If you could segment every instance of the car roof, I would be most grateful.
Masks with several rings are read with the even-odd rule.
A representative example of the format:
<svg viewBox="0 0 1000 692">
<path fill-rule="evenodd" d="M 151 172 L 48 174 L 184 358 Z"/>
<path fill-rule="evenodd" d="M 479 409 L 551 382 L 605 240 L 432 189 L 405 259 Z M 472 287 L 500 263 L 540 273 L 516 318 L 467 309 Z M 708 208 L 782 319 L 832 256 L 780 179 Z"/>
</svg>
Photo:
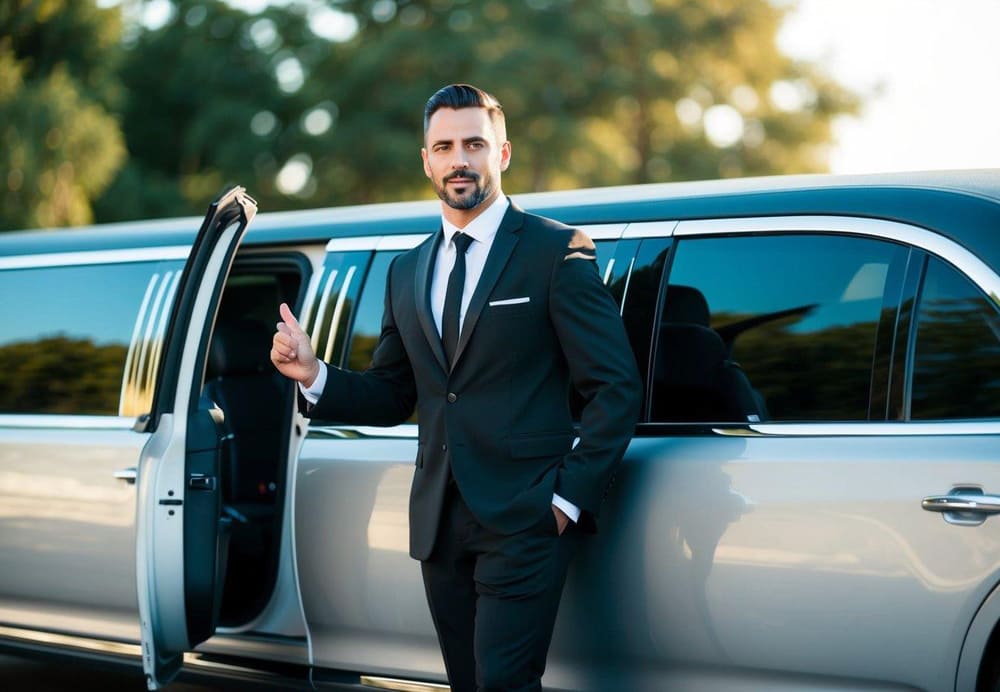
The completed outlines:
<svg viewBox="0 0 1000 692">
<path fill-rule="evenodd" d="M 550 216 L 569 224 L 587 224 L 786 215 L 844 215 L 894 220 L 935 230 L 969 248 L 995 269 L 1000 267 L 1000 169 L 851 175 L 819 175 L 775 176 L 708 181 L 651 184 L 510 195 L 525 210 Z M 324 241 L 330 238 L 434 232 L 439 226 L 439 201 L 427 200 L 258 214 L 246 236 L 245 245 L 263 245 Z M 163 220 L 126 222 L 68 229 L 0 233 L 0 256 L 191 244 L 202 219 L 198 216 Z"/>
</svg>

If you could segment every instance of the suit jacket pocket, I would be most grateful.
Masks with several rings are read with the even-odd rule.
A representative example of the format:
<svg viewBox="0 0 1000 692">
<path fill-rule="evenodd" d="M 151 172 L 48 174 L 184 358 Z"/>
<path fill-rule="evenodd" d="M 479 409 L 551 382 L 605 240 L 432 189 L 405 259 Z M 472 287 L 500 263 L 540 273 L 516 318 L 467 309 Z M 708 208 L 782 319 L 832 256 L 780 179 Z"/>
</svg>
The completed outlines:
<svg viewBox="0 0 1000 692">
<path fill-rule="evenodd" d="M 523 316 L 527 313 L 532 313 L 538 310 L 539 306 L 536 301 L 532 301 L 529 296 L 514 298 L 491 300 L 488 304 L 487 309 L 490 315 L 500 319 Z"/>
<path fill-rule="evenodd" d="M 534 435 L 511 437 L 509 441 L 510 457 L 515 458 L 526 458 L 560 456 L 566 454 L 571 450 L 574 437 L 572 433 L 555 433 L 557 434 Z"/>
</svg>

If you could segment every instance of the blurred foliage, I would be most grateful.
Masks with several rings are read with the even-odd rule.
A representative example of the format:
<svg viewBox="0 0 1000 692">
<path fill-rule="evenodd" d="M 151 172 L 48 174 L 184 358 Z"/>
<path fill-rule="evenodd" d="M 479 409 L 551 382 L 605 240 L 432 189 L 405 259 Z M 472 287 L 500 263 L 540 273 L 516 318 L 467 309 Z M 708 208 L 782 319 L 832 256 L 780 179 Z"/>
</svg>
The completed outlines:
<svg viewBox="0 0 1000 692">
<path fill-rule="evenodd" d="M 310 32 L 303 15 L 290 9 L 274 8 L 252 17 L 221 2 L 179 1 L 173 19 L 158 30 L 142 32 L 128 51 L 120 76 L 129 97 L 121 112 L 130 156 L 129 163 L 98 206 L 103 219 L 160 217 L 199 212 L 225 187 L 238 183 L 246 186 L 266 211 L 296 205 L 275 190 L 274 178 L 280 161 L 309 147 L 297 123 L 306 106 L 299 95 L 282 93 L 275 78 L 276 63 L 287 57 L 278 46 L 293 46 L 296 53 L 326 49 L 326 43 Z M 259 47 L 252 37 L 265 35 L 274 51 Z M 257 126 L 263 135 L 255 135 L 250 127 L 256 116 L 271 127 Z"/>
<path fill-rule="evenodd" d="M 911 398 L 912 419 L 931 419 L 1000 417 L 1000 324 L 995 312 L 987 301 L 979 295 L 956 298 L 926 296 L 922 301 L 919 317 Z"/>
<path fill-rule="evenodd" d="M 74 166 L 80 205 L 94 200 L 98 221 L 195 214 L 227 184 L 243 183 L 267 210 L 373 202 L 433 196 L 420 164 L 422 106 L 432 92 L 450 82 L 467 81 L 491 90 L 504 105 L 515 158 L 503 184 L 507 192 L 825 170 L 833 117 L 857 110 L 856 98 L 812 65 L 795 62 L 780 53 L 775 38 L 784 11 L 763 0 L 295 0 L 250 15 L 219 0 L 172 0 L 169 19 L 155 30 L 136 23 L 141 0 L 99 11 L 92 0 L 73 2 L 15 0 L 13 16 L 0 10 L 0 22 L 15 39 L 1 44 L 13 58 L 0 63 L 0 86 L 22 110 L 31 102 L 62 114 L 69 107 L 83 114 L 89 104 L 115 112 L 127 142 L 128 162 L 120 169 L 120 141 L 110 127 L 98 127 L 96 110 L 87 129 L 94 142 L 86 157 L 67 148 L 67 129 L 57 153 Z M 17 147 L 46 150 L 44 132 L 12 126 L 3 118 L 7 159 Z M 1 210 L 5 226 L 82 222 L 86 214 L 37 219 L 38 199 L 25 214 Z M 23 168 L 18 189 L 42 188 L 42 170 Z M 355 28 L 331 41 L 326 23 Z M 64 79 L 32 101 L 27 94 L 54 79 Z M 58 188 L 58 164 L 45 185 Z M 125 16 L 125 41 L 115 41 Z M 65 26 L 77 27 L 64 45 Z M 108 176 L 117 172 L 113 184 L 102 193 Z M 83 160 L 97 162 L 84 174 Z M 32 113 L 17 122 L 36 122 Z"/>
<path fill-rule="evenodd" d="M 739 336 L 733 347 L 733 359 L 740 364 L 750 382 L 766 403 L 771 421 L 843 421 L 867 419 L 872 360 L 878 323 L 874 321 L 832 326 L 801 333 L 793 328 L 802 317 L 796 316 L 764 324 Z M 755 315 L 719 313 L 712 317 L 713 324 L 731 323 L 752 319 Z"/>
<path fill-rule="evenodd" d="M 112 110 L 120 95 L 114 66 L 120 50 L 120 17 L 118 11 L 97 9 L 92 3 L 67 0 L 17 0 L 0 4 L 0 229 L 76 225 L 93 221 L 91 203 L 110 183 L 125 159 L 124 139 Z"/>
<path fill-rule="evenodd" d="M 61 413 L 107 415 L 117 415 L 127 346 L 123 344 L 96 344 L 90 339 L 69 337 L 60 334 L 27 341 L 0 345 L 0 413 Z"/>
<path fill-rule="evenodd" d="M 436 88 L 453 81 L 468 81 L 492 91 L 504 105 L 515 161 L 504 179 L 507 192 L 824 170 L 832 116 L 856 109 L 855 98 L 809 65 L 796 64 L 779 53 L 774 39 L 783 13 L 765 0 L 538 0 L 481 2 L 346 0 L 339 7 L 356 15 L 361 28 L 353 40 L 334 46 L 327 59 L 315 69 L 317 78 L 340 108 L 339 136 L 325 138 L 314 150 L 321 187 L 345 190 L 338 197 L 361 201 L 427 194 L 425 181 L 412 174 L 412 135 L 420 126 L 421 105 Z M 743 126 L 743 136 L 728 146 L 717 146 L 707 139 L 702 115 Z M 775 84 L 802 107 L 784 111 L 771 104 L 768 93 Z M 685 124 L 677 110 L 691 114 Z M 388 136 L 371 137 L 372 129 Z"/>
</svg>

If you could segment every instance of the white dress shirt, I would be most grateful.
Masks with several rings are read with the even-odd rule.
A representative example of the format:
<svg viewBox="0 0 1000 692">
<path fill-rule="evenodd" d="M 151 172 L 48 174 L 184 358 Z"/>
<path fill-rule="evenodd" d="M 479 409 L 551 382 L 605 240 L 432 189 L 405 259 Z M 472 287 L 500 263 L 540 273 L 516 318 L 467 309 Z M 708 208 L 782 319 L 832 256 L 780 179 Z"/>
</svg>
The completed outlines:
<svg viewBox="0 0 1000 692">
<path fill-rule="evenodd" d="M 501 193 L 491 205 L 463 228 L 456 227 L 442 217 L 443 240 L 438 247 L 431 283 L 431 306 L 434 322 L 440 335 L 442 318 L 449 276 L 455 263 L 456 251 L 453 238 L 456 233 L 462 232 L 474 238 L 466 254 L 466 274 L 459 317 L 460 333 L 470 301 L 481 276 L 499 226 L 509 206 L 508 198 Z M 320 360 L 320 371 L 312 386 L 306 388 L 300 382 L 299 387 L 307 401 L 314 404 L 322 393 L 326 382 L 326 365 Z M 553 504 L 558 507 L 575 523 L 579 520 L 580 510 L 577 506 L 554 493 Z"/>
<path fill-rule="evenodd" d="M 431 284 L 431 306 L 435 324 L 440 335 L 442 330 L 442 317 L 449 277 L 455 263 L 456 249 L 453 240 L 456 233 L 462 232 L 473 238 L 474 242 L 470 244 L 466 254 L 466 274 L 461 303 L 459 320 L 460 332 L 471 298 L 480 279 L 490 250 L 500 224 L 509 206 L 509 200 L 502 193 L 490 206 L 463 228 L 458 228 L 442 218 L 443 239 L 438 248 Z"/>
</svg>

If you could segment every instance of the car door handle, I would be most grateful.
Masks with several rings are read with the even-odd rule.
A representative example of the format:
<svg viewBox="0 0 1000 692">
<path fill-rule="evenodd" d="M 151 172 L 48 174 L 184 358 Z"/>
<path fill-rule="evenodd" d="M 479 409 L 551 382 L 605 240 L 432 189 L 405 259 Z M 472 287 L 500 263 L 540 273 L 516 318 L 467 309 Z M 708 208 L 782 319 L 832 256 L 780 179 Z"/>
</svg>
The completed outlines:
<svg viewBox="0 0 1000 692">
<path fill-rule="evenodd" d="M 188 484 L 189 489 L 195 490 L 212 491 L 216 490 L 216 478 L 213 476 L 208 476 L 204 474 L 192 473 L 189 479 Z"/>
<path fill-rule="evenodd" d="M 129 468 L 120 469 L 113 472 L 113 478 L 124 481 L 129 484 L 135 484 L 137 476 L 137 467 L 127 467 Z"/>
<path fill-rule="evenodd" d="M 939 495 L 926 497 L 921 501 L 924 510 L 936 512 L 967 512 L 986 515 L 1000 514 L 1000 496 L 965 491 L 946 495 Z"/>
</svg>

